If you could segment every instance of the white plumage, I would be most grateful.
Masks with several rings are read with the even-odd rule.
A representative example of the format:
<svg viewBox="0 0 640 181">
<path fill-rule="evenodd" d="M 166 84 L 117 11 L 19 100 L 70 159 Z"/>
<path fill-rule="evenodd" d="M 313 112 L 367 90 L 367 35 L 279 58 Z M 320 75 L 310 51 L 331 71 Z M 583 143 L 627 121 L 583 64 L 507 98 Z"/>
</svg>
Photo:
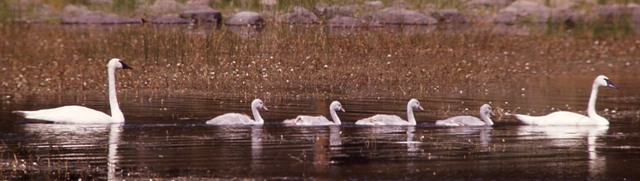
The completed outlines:
<svg viewBox="0 0 640 181">
<path fill-rule="evenodd" d="M 336 111 L 340 111 L 345 112 L 340 102 L 336 101 L 334 101 L 330 104 L 329 108 L 330 114 L 333 120 L 333 122 L 329 121 L 326 117 L 322 116 L 316 116 L 300 115 L 295 118 L 291 119 L 285 120 L 282 122 L 286 125 L 293 126 L 298 126 L 331 125 L 340 125 L 341 121 L 337 115 Z"/>
<path fill-rule="evenodd" d="M 218 116 L 212 119 L 207 121 L 206 124 L 213 125 L 260 125 L 264 124 L 264 121 L 260 115 L 258 109 L 268 110 L 264 103 L 259 99 L 254 99 L 251 104 L 251 108 L 254 119 L 253 119 L 247 115 L 243 114 L 235 113 L 229 113 Z"/>
<path fill-rule="evenodd" d="M 480 117 L 481 119 L 471 116 L 458 116 L 449 118 L 444 120 L 440 120 L 435 123 L 436 125 L 441 126 L 491 126 L 494 124 L 489 115 L 493 115 L 493 111 L 490 105 L 486 104 L 485 104 L 480 107 Z"/>
<path fill-rule="evenodd" d="M 120 59 L 112 58 L 107 65 L 109 98 L 111 111 L 111 116 L 99 111 L 94 110 L 86 107 L 73 105 L 71 106 L 66 106 L 55 108 L 32 111 L 13 111 L 13 113 L 23 116 L 28 119 L 32 119 L 46 121 L 56 123 L 85 124 L 119 123 L 125 122 L 124 116 L 119 107 L 116 94 L 115 79 L 115 73 L 117 69 L 132 69 L 128 65 L 124 64 Z"/>
<path fill-rule="evenodd" d="M 609 121 L 605 118 L 597 114 L 595 107 L 595 105 L 599 87 L 602 86 L 613 88 L 617 88 L 609 79 L 609 78 L 603 75 L 601 75 L 596 77 L 592 85 L 592 90 L 589 101 L 588 105 L 587 114 L 588 116 L 572 112 L 564 111 L 559 111 L 543 116 L 531 116 L 519 114 L 514 115 L 522 124 L 531 125 L 560 126 L 558 125 L 609 125 Z"/>
<path fill-rule="evenodd" d="M 408 121 L 404 120 L 398 116 L 394 115 L 390 115 L 380 114 L 376 115 L 356 121 L 355 125 L 412 125 L 416 125 L 417 123 L 414 116 L 413 109 L 417 109 L 424 110 L 420 103 L 417 99 L 412 99 L 408 102 L 407 107 L 407 115 Z"/>
</svg>

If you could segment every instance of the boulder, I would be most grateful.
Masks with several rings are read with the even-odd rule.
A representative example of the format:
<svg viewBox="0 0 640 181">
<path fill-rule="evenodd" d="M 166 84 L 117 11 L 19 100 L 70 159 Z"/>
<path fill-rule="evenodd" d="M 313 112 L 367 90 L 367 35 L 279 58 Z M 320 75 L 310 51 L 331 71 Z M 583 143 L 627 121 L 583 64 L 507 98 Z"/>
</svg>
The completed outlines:
<svg viewBox="0 0 640 181">
<path fill-rule="evenodd" d="M 611 4 L 609 5 L 602 5 L 597 7 L 596 10 L 599 19 L 606 22 L 613 22 L 622 19 L 625 14 L 627 13 L 627 9 L 625 6 L 616 4 Z"/>
<path fill-rule="evenodd" d="M 366 3 L 365 1 L 365 5 L 364 3 L 366 9 L 375 9 L 382 8 L 384 5 L 385 4 L 381 1 L 367 1 Z"/>
<path fill-rule="evenodd" d="M 264 19 L 259 13 L 247 11 L 243 11 L 235 14 L 228 18 L 226 22 L 225 21 L 225 25 L 238 26 L 243 26 L 247 25 L 256 26 L 262 26 L 266 23 Z"/>
<path fill-rule="evenodd" d="M 517 16 L 517 20 L 527 20 L 536 23 L 544 23 L 548 21 L 551 15 L 551 8 L 547 7 L 544 2 L 533 0 L 517 0 L 506 7 L 499 12 L 504 12 L 511 13 Z"/>
<path fill-rule="evenodd" d="M 179 16 L 181 15 L 177 14 L 165 14 L 167 15 L 163 15 L 155 17 L 144 18 L 143 21 L 146 22 L 156 24 L 188 24 L 193 22 L 189 19 L 185 19 Z"/>
<path fill-rule="evenodd" d="M 175 1 L 176 0 L 156 0 L 153 4 L 146 6 L 141 7 L 139 11 L 140 11 L 146 14 L 156 14 L 173 13 L 182 11 L 184 7 L 184 5 Z"/>
<path fill-rule="evenodd" d="M 137 24 L 142 23 L 142 20 L 137 18 L 131 18 L 109 13 L 97 11 L 89 11 L 86 7 L 82 6 L 69 5 L 64 8 L 63 12 L 64 12 L 61 18 L 61 23 L 64 24 Z"/>
<path fill-rule="evenodd" d="M 360 19 L 355 18 L 351 17 L 342 16 L 338 16 L 333 18 L 328 21 L 328 25 L 332 27 L 356 27 L 365 26 L 366 24 L 366 22 Z"/>
<path fill-rule="evenodd" d="M 518 17 L 514 14 L 510 12 L 500 12 L 494 19 L 494 23 L 500 24 L 513 25 L 515 22 L 517 18 Z"/>
<path fill-rule="evenodd" d="M 306 9 L 302 7 L 297 6 L 292 8 L 291 12 L 289 13 L 288 22 L 290 24 L 316 24 L 321 22 L 317 16 Z"/>
<path fill-rule="evenodd" d="M 467 20 L 465 16 L 456 9 L 444 9 L 440 10 L 432 11 L 431 15 L 439 21 L 437 22 L 454 23 L 462 23 L 467 22 Z"/>
<path fill-rule="evenodd" d="M 207 6 L 189 6 L 188 9 L 184 10 L 179 16 L 182 18 L 190 20 L 197 24 L 204 23 L 213 23 L 220 24 L 222 21 L 222 14 L 218 11 L 211 8 Z"/>
<path fill-rule="evenodd" d="M 484 7 L 504 7 L 508 5 L 513 1 L 510 0 L 472 0 L 465 3 L 466 6 L 475 7 L 479 6 Z"/>
<path fill-rule="evenodd" d="M 430 16 L 413 11 L 400 8 L 390 7 L 392 8 L 387 8 L 365 15 L 365 17 L 369 19 L 374 24 L 405 25 L 431 25 L 435 24 L 439 21 Z"/>
<path fill-rule="evenodd" d="M 352 5 L 350 6 L 328 6 L 324 4 L 320 3 L 315 6 L 314 7 L 314 13 L 319 16 L 323 16 L 327 18 L 332 18 L 338 16 L 344 16 L 353 17 L 357 8 L 357 7 Z"/>
</svg>

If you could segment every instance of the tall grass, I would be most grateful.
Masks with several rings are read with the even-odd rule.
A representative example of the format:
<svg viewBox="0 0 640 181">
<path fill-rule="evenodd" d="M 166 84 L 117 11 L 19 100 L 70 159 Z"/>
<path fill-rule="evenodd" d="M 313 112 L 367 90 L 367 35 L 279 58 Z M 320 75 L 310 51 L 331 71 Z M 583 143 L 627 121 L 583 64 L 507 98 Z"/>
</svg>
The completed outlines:
<svg viewBox="0 0 640 181">
<path fill-rule="evenodd" d="M 72 26 L 18 25 L 14 26 L 2 26 L 0 33 L 0 49 L 3 55 L 0 59 L 2 69 L 0 91 L 16 93 L 62 91 L 104 90 L 105 81 L 104 66 L 108 59 L 118 57 L 136 69 L 132 71 L 122 71 L 117 79 L 121 89 L 146 90 L 227 92 L 257 95 L 265 94 L 278 95 L 292 94 L 309 95 L 335 94 L 349 96 L 393 96 L 428 95 L 458 92 L 482 93 L 502 84 L 515 83 L 530 76 L 542 76 L 568 74 L 598 74 L 609 71 L 628 74 L 638 74 L 632 69 L 621 69 L 631 62 L 630 66 L 638 66 L 628 58 L 638 56 L 638 52 L 629 49 L 636 46 L 637 36 L 632 36 L 622 39 L 602 37 L 579 37 L 562 33 L 551 35 L 507 36 L 486 31 L 459 33 L 438 32 L 434 33 L 407 32 L 403 30 L 378 29 L 362 30 L 350 35 L 320 26 L 271 26 L 250 37 L 241 37 L 226 27 L 219 29 L 207 27 L 134 25 L 130 26 Z M 597 42 L 616 42 L 607 44 L 593 44 Z"/>
</svg>

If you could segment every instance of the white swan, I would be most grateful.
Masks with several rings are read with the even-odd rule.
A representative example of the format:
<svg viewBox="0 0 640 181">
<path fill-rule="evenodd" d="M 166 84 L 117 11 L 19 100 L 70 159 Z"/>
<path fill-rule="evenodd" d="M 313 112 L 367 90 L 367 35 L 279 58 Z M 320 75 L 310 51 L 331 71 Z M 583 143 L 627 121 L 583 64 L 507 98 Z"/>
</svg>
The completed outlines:
<svg viewBox="0 0 640 181">
<path fill-rule="evenodd" d="M 49 109 L 45 109 L 33 111 L 13 111 L 13 113 L 23 116 L 28 119 L 41 120 L 56 123 L 87 124 L 114 123 L 121 123 L 125 121 L 123 114 L 119 107 L 116 94 L 115 73 L 117 69 L 133 69 L 117 58 L 112 58 L 107 65 L 108 79 L 109 85 L 108 85 L 111 116 L 99 111 L 94 110 L 86 107 L 73 105 Z"/>
<path fill-rule="evenodd" d="M 453 117 L 443 120 L 438 120 L 435 124 L 438 126 L 491 126 L 494 124 L 490 117 L 490 115 L 494 115 L 494 114 L 490 105 L 486 104 L 485 104 L 480 107 L 480 117 L 481 119 L 471 116 L 459 116 Z"/>
<path fill-rule="evenodd" d="M 548 125 L 552 126 L 565 125 L 609 125 L 609 121 L 605 118 L 597 114 L 595 106 L 599 86 L 603 86 L 618 89 L 609 79 L 609 78 L 603 75 L 601 75 L 596 77 L 593 83 L 592 87 L 592 91 L 589 100 L 587 112 L 588 117 L 578 113 L 563 111 L 559 111 L 543 116 L 532 116 L 517 114 L 513 115 L 523 124 L 530 125 Z"/>
<path fill-rule="evenodd" d="M 333 122 L 329 121 L 326 117 L 322 116 L 314 116 L 300 115 L 293 119 L 289 119 L 282 122 L 286 125 L 293 126 L 302 126 L 325 125 L 339 125 L 342 123 L 337 115 L 336 111 L 340 111 L 345 112 L 340 102 L 336 101 L 334 101 L 330 104 L 329 108 L 331 117 L 333 121 Z"/>
<path fill-rule="evenodd" d="M 268 110 L 264 103 L 259 99 L 254 99 L 251 104 L 251 108 L 254 119 L 253 119 L 245 114 L 233 113 L 229 113 L 218 116 L 212 119 L 207 121 L 206 124 L 213 125 L 260 125 L 264 124 L 264 121 L 260 115 L 258 109 Z"/>
<path fill-rule="evenodd" d="M 407 107 L 407 115 L 408 121 L 403 120 L 403 119 L 398 116 L 394 115 L 388 115 L 380 114 L 372 116 L 367 118 L 361 119 L 355 122 L 356 125 L 416 125 L 416 121 L 414 116 L 413 109 L 416 108 L 422 110 L 424 110 L 422 106 L 420 106 L 420 102 L 416 99 L 412 99 L 408 102 Z"/>
</svg>

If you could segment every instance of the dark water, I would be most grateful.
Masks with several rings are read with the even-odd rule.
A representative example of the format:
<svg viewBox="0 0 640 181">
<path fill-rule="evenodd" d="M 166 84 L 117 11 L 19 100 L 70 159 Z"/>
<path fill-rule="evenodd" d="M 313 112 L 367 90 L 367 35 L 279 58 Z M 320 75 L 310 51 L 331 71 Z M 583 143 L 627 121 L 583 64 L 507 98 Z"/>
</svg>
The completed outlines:
<svg viewBox="0 0 640 181">
<path fill-rule="evenodd" d="M 79 125 L 49 124 L 24 120 L 10 113 L 14 110 L 47 108 L 71 104 L 78 104 L 104 111 L 108 108 L 105 92 L 62 95 L 3 95 L 0 113 L 0 160 L 0 173 L 4 179 L 125 179 L 129 180 L 156 179 L 256 178 L 277 179 L 483 179 L 490 180 L 538 179 L 549 180 L 640 180 L 640 173 L 633 171 L 640 167 L 640 136 L 638 83 L 632 78 L 614 75 L 610 77 L 621 89 L 617 90 L 601 88 L 597 106 L 600 114 L 610 119 L 613 125 L 602 127 L 537 127 L 516 125 L 513 118 L 499 114 L 494 127 L 463 128 L 440 128 L 432 125 L 437 119 L 455 115 L 469 114 L 476 116 L 479 105 L 489 102 L 501 112 L 544 114 L 560 109 L 585 112 L 592 77 L 559 77 L 543 78 L 518 87 L 506 85 L 502 93 L 469 93 L 417 98 L 421 100 L 426 111 L 416 113 L 419 126 L 362 127 L 354 125 L 355 120 L 377 113 L 397 114 L 404 117 L 407 98 L 282 98 L 268 97 L 262 98 L 270 110 L 261 114 L 268 122 L 262 126 L 210 126 L 203 124 L 206 120 L 227 112 L 249 113 L 248 106 L 253 97 L 201 93 L 167 94 L 161 93 L 123 92 L 119 94 L 121 105 L 127 119 L 125 124 L 105 125 Z M 343 122 L 342 126 L 288 127 L 278 124 L 281 120 L 303 114 L 328 116 L 327 106 L 335 99 L 341 101 L 347 112 L 339 114 Z"/>
</svg>

